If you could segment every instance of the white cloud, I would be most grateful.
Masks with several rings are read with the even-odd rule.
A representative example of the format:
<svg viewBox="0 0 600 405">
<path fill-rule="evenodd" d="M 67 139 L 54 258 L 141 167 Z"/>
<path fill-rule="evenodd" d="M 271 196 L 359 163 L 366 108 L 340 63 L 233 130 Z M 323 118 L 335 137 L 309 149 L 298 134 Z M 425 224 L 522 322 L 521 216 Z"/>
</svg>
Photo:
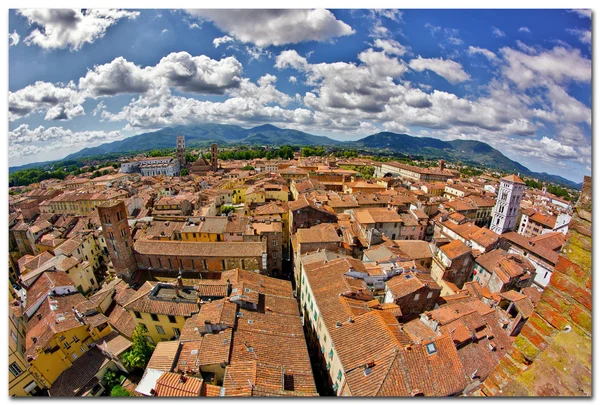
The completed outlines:
<svg viewBox="0 0 600 405">
<path fill-rule="evenodd" d="M 524 26 L 522 27 L 520 27 L 518 31 L 520 32 L 531 33 L 530 29 L 528 27 Z"/>
<path fill-rule="evenodd" d="M 142 93 L 148 91 L 152 85 L 152 79 L 148 73 L 150 72 L 141 68 L 121 56 L 108 63 L 100 66 L 95 66 L 93 70 L 88 70 L 87 75 L 79 79 L 79 88 L 86 91 L 91 97 L 106 96 L 128 93 Z"/>
<path fill-rule="evenodd" d="M 524 52 L 528 54 L 535 54 L 539 51 L 536 48 L 529 46 L 523 42 L 519 40 L 517 40 L 516 43 L 518 48 L 522 50 Z"/>
<path fill-rule="evenodd" d="M 10 32 L 9 35 L 9 42 L 10 40 L 9 46 L 16 46 L 20 41 L 20 36 L 15 29 L 12 34 Z"/>
<path fill-rule="evenodd" d="M 387 54 L 393 55 L 402 56 L 407 53 L 407 48 L 401 44 L 397 41 L 389 39 L 383 39 L 378 38 L 375 41 L 373 46 L 381 49 Z"/>
<path fill-rule="evenodd" d="M 306 69 L 308 65 L 307 59 L 301 56 L 294 50 L 286 50 L 277 55 L 275 67 L 278 69 L 284 69 L 290 67 L 301 71 Z"/>
<path fill-rule="evenodd" d="M 412 59 L 409 63 L 410 68 L 416 71 L 430 70 L 444 78 L 450 83 L 455 84 L 469 80 L 470 76 L 464 71 L 461 64 L 451 60 L 445 60 L 441 58 L 423 58 L 419 55 L 417 59 Z"/>
<path fill-rule="evenodd" d="M 293 84 L 297 83 L 297 78 L 294 76 L 290 76 L 288 80 L 291 83 L 295 83 Z"/>
<path fill-rule="evenodd" d="M 184 92 L 204 94 L 223 94 L 228 89 L 239 86 L 242 73 L 242 65 L 233 57 L 229 57 L 216 61 L 204 55 L 192 56 L 186 52 L 179 52 L 169 54 L 161 59 L 157 65 L 141 68 L 121 57 L 115 59 L 109 63 L 95 67 L 79 80 L 79 87 L 93 97 L 104 96 L 127 93 L 144 93 L 152 89 L 156 89 L 164 84 Z"/>
<path fill-rule="evenodd" d="M 549 80 L 559 83 L 567 82 L 572 80 L 579 82 L 589 82 L 591 79 L 591 60 L 582 56 L 580 50 L 576 49 L 567 49 L 563 47 L 556 47 L 551 50 L 533 55 L 529 55 L 507 47 L 500 49 L 500 51 L 507 63 L 504 69 L 504 74 L 522 89 L 537 85 L 542 85 Z"/>
<path fill-rule="evenodd" d="M 492 28 L 492 32 L 495 37 L 505 37 L 505 33 L 498 28 L 493 26 Z"/>
<path fill-rule="evenodd" d="M 567 32 L 573 35 L 577 36 L 580 41 L 585 44 L 591 44 L 592 38 L 592 33 L 590 30 L 578 29 L 567 29 Z"/>
<path fill-rule="evenodd" d="M 26 156 L 63 148 L 67 145 L 71 148 L 96 145 L 102 143 L 109 142 L 123 138 L 122 134 L 118 131 L 83 131 L 73 132 L 72 130 L 61 127 L 53 127 L 45 128 L 43 125 L 33 129 L 30 129 L 28 124 L 23 124 L 8 133 L 9 145 L 9 158 L 15 159 Z"/>
<path fill-rule="evenodd" d="M 161 35 L 164 35 L 168 33 L 169 31 L 169 30 L 165 28 L 165 30 L 164 28 L 161 32 Z"/>
<path fill-rule="evenodd" d="M 575 9 L 571 10 L 568 10 L 568 12 L 575 13 L 578 17 L 583 18 L 587 18 L 591 19 L 592 15 L 592 9 Z"/>
<path fill-rule="evenodd" d="M 15 92 L 9 92 L 9 120 L 13 121 L 20 118 L 25 117 L 34 112 L 46 112 L 45 120 L 68 120 L 76 116 L 85 114 L 82 105 L 85 100 L 84 96 L 77 90 L 73 81 L 66 85 L 56 85 L 55 84 L 39 81 L 34 84 L 27 86 Z"/>
<path fill-rule="evenodd" d="M 324 9 L 318 9 L 312 10 L 300 9 L 261 10 L 257 9 L 199 10 L 195 9 L 185 11 L 191 16 L 213 21 L 217 27 L 231 36 L 245 43 L 252 43 L 260 47 L 272 45 L 278 46 L 288 44 L 293 44 L 308 41 L 326 41 L 337 37 L 351 35 L 356 32 L 349 25 L 338 19 L 329 11 Z"/>
<path fill-rule="evenodd" d="M 383 17 L 387 18 L 396 22 L 401 22 L 403 18 L 404 13 L 401 11 L 397 9 L 373 9 L 375 10 L 370 10 L 373 16 Z"/>
<path fill-rule="evenodd" d="M 470 45 L 467 52 L 471 55 L 480 54 L 484 56 L 491 61 L 497 61 L 498 59 L 497 55 L 493 52 L 487 49 L 471 46 Z"/>
<path fill-rule="evenodd" d="M 222 44 L 232 42 L 235 40 L 231 37 L 226 35 L 221 37 L 213 39 L 213 44 L 215 48 L 217 48 Z"/>
<path fill-rule="evenodd" d="M 23 9 L 16 12 L 27 18 L 30 25 L 38 26 L 24 40 L 26 45 L 36 45 L 46 49 L 56 49 L 69 48 L 73 51 L 79 50 L 85 43 L 92 43 L 98 39 L 103 37 L 107 29 L 123 18 L 134 19 L 139 16 L 139 12 L 111 9 L 89 9 L 85 11 L 74 9 Z"/>
</svg>

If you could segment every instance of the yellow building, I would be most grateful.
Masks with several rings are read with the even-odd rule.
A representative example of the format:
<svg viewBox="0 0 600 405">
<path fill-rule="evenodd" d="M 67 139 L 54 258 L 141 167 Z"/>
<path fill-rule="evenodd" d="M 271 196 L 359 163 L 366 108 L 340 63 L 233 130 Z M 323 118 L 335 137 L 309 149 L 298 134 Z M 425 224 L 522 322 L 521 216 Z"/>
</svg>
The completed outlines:
<svg viewBox="0 0 600 405">
<path fill-rule="evenodd" d="M 27 334 L 25 358 L 30 364 L 30 371 L 48 389 L 64 371 L 69 368 L 76 359 L 91 348 L 93 342 L 111 333 L 112 329 L 107 318 L 97 312 L 91 303 L 78 293 L 66 295 L 57 295 L 47 296 L 37 310 L 29 319 L 29 330 Z"/>
<path fill-rule="evenodd" d="M 29 367 L 24 358 L 26 333 L 25 330 L 26 326 L 20 303 L 14 300 L 9 307 L 9 396 L 28 396 L 35 395 L 39 390 L 43 388 L 43 383 L 34 375 L 29 371 Z"/>
<path fill-rule="evenodd" d="M 56 257 L 62 254 L 75 258 L 79 260 L 88 262 L 94 272 L 98 270 L 102 263 L 108 262 L 108 258 L 98 240 L 91 232 L 82 236 L 81 234 L 69 239 L 53 251 Z"/>
<path fill-rule="evenodd" d="M 141 324 L 146 328 L 148 340 L 153 344 L 178 338 L 187 318 L 198 312 L 200 308 L 198 304 L 202 297 L 194 287 L 181 284 L 179 288 L 172 284 L 158 282 L 146 282 L 133 297 L 131 301 L 123 307 L 130 312 L 136 326 Z M 226 293 L 226 284 L 220 287 Z"/>
</svg>

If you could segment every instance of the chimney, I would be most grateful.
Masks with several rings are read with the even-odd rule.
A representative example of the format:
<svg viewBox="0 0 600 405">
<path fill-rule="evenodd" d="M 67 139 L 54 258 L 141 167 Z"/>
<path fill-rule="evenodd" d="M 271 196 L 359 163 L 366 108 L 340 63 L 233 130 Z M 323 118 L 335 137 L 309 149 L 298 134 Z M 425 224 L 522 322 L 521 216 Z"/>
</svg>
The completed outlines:
<svg viewBox="0 0 600 405">
<path fill-rule="evenodd" d="M 182 278 L 183 277 L 179 276 L 177 278 L 177 284 L 179 288 L 179 289 L 183 289 L 183 285 Z"/>
<path fill-rule="evenodd" d="M 187 378 L 183 372 L 183 371 L 181 372 L 180 381 L 181 383 L 185 383 L 187 380 Z"/>
</svg>

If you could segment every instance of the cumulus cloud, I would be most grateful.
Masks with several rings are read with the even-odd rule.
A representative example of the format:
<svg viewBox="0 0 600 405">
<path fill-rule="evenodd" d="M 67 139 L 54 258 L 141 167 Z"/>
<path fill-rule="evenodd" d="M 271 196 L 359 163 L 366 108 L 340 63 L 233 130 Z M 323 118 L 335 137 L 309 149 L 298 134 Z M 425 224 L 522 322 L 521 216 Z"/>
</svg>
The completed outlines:
<svg viewBox="0 0 600 405">
<path fill-rule="evenodd" d="M 492 32 L 495 37 L 505 37 L 505 33 L 498 28 L 493 26 L 492 28 Z"/>
<path fill-rule="evenodd" d="M 241 9 L 236 10 L 232 9 L 224 10 L 209 9 L 203 10 L 194 9 L 185 11 L 191 16 L 214 22 L 217 27 L 229 35 L 245 43 L 252 43 L 260 47 L 273 45 L 277 46 L 308 41 L 327 41 L 338 37 L 351 35 L 355 33 L 354 29 L 344 22 L 336 18 L 330 11 L 323 9 L 281 9 L 277 10 Z"/>
<path fill-rule="evenodd" d="M 293 84 L 297 83 L 297 78 L 294 76 L 290 76 L 288 80 L 291 83 L 295 83 Z"/>
<path fill-rule="evenodd" d="M 480 54 L 486 57 L 488 60 L 493 61 L 497 61 L 498 59 L 497 55 L 493 52 L 487 49 L 471 46 L 470 45 L 467 52 L 471 55 Z"/>
<path fill-rule="evenodd" d="M 9 151 L 9 158 L 14 159 L 20 158 L 26 156 L 63 148 L 67 145 L 72 148 L 95 145 L 106 142 L 109 142 L 123 138 L 122 134 L 118 131 L 75 131 L 61 127 L 53 127 L 45 128 L 43 125 L 36 128 L 30 128 L 28 124 L 23 124 L 8 133 L 8 137 L 10 146 Z"/>
<path fill-rule="evenodd" d="M 23 9 L 16 12 L 27 18 L 29 24 L 37 26 L 24 40 L 25 45 L 36 45 L 46 49 L 59 49 L 68 48 L 76 52 L 86 43 L 90 44 L 104 36 L 108 28 L 124 18 L 133 19 L 139 17 L 139 12 L 111 9 L 89 9 L 84 11 L 76 9 Z"/>
<path fill-rule="evenodd" d="M 77 89 L 73 81 L 66 85 L 56 85 L 55 84 L 39 81 L 34 84 L 26 87 L 15 92 L 9 92 L 9 120 L 13 121 L 17 119 L 25 117 L 34 112 L 46 111 L 45 120 L 68 120 L 76 116 L 85 114 L 82 105 L 86 98 Z"/>
<path fill-rule="evenodd" d="M 580 41 L 585 44 L 591 44 L 592 38 L 592 33 L 590 30 L 578 29 L 567 29 L 567 32 L 573 35 L 577 36 Z"/>
<path fill-rule="evenodd" d="M 410 68 L 416 71 L 420 72 L 425 70 L 429 70 L 444 78 L 450 83 L 455 84 L 469 80 L 470 76 L 464 71 L 461 64 L 451 60 L 445 60 L 441 58 L 423 58 L 419 55 L 417 59 L 412 59 L 409 63 Z"/>
<path fill-rule="evenodd" d="M 382 49 L 385 53 L 391 55 L 402 56 L 407 53 L 407 48 L 401 44 L 397 41 L 389 39 L 381 39 L 379 38 L 375 40 L 373 47 L 377 48 Z"/>
<path fill-rule="evenodd" d="M 524 26 L 523 26 L 521 27 L 520 27 L 518 31 L 521 32 L 527 33 L 531 33 L 530 29 L 528 27 Z"/>
<path fill-rule="evenodd" d="M 453 45 L 455 46 L 460 45 L 464 42 L 458 36 L 460 30 L 452 28 L 444 28 L 440 26 L 436 26 L 430 23 L 427 23 L 423 26 L 428 29 L 434 38 L 441 38 L 439 45 L 443 50 L 447 45 Z"/>
<path fill-rule="evenodd" d="M 507 63 L 504 69 L 504 74 L 522 89 L 544 84 L 549 80 L 559 83 L 571 81 L 584 82 L 590 82 L 591 78 L 591 60 L 584 57 L 578 49 L 567 49 L 563 47 L 556 47 L 551 50 L 532 55 L 523 53 L 508 47 L 504 47 L 500 51 Z"/>
<path fill-rule="evenodd" d="M 234 40 L 232 37 L 225 35 L 226 36 L 219 37 L 214 39 L 213 42 L 214 47 L 217 48 L 222 44 L 223 44 L 235 41 Z"/>
<path fill-rule="evenodd" d="M 14 30 L 13 33 L 9 33 L 9 46 L 16 46 L 20 41 L 20 35 L 16 32 L 18 31 Z"/>
<path fill-rule="evenodd" d="M 88 92 L 92 97 L 107 96 L 126 93 L 143 93 L 150 89 L 152 83 L 152 79 L 147 71 L 122 57 L 119 57 L 104 65 L 95 66 L 93 70 L 89 70 L 85 76 L 79 80 L 79 88 Z"/>
<path fill-rule="evenodd" d="M 374 17 L 383 17 L 391 20 L 397 22 L 401 22 L 404 14 L 403 12 L 397 9 L 373 9 L 375 10 L 370 10 L 371 15 Z"/>
<path fill-rule="evenodd" d="M 161 59 L 157 65 L 142 68 L 123 58 L 119 57 L 106 64 L 95 67 L 79 80 L 79 88 L 86 91 L 91 97 L 107 96 L 128 93 L 143 93 L 156 88 L 164 84 L 184 92 L 204 94 L 223 94 L 228 89 L 239 86 L 242 73 L 242 65 L 233 57 L 229 57 L 216 61 L 204 55 L 193 56 L 186 52 L 179 52 L 169 54 Z"/>
</svg>

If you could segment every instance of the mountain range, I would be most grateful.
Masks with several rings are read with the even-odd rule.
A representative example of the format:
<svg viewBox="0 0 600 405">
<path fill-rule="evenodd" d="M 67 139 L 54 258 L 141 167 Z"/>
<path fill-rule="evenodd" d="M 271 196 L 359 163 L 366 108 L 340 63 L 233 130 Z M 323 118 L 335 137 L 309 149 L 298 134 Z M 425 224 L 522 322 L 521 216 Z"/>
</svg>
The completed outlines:
<svg viewBox="0 0 600 405">
<path fill-rule="evenodd" d="M 130 152 L 166 148 L 174 148 L 177 136 L 185 135 L 186 146 L 191 147 L 205 146 L 209 143 L 228 144 L 266 145 L 279 146 L 283 145 L 328 146 L 371 151 L 397 153 L 413 156 L 420 156 L 426 159 L 444 159 L 450 162 L 460 162 L 506 172 L 512 172 L 569 187 L 580 189 L 581 185 L 557 175 L 533 172 L 521 164 L 508 158 L 498 150 L 483 142 L 472 140 L 462 140 L 444 141 L 439 139 L 426 137 L 417 137 L 389 132 L 383 132 L 368 136 L 359 140 L 342 142 L 323 136 L 317 136 L 296 130 L 279 128 L 269 124 L 247 129 L 234 125 L 210 124 L 177 126 L 134 136 L 124 139 L 81 150 L 68 156 L 62 160 L 70 160 L 117 152 Z M 43 165 L 51 162 L 44 162 L 9 168 L 10 172 Z"/>
</svg>

